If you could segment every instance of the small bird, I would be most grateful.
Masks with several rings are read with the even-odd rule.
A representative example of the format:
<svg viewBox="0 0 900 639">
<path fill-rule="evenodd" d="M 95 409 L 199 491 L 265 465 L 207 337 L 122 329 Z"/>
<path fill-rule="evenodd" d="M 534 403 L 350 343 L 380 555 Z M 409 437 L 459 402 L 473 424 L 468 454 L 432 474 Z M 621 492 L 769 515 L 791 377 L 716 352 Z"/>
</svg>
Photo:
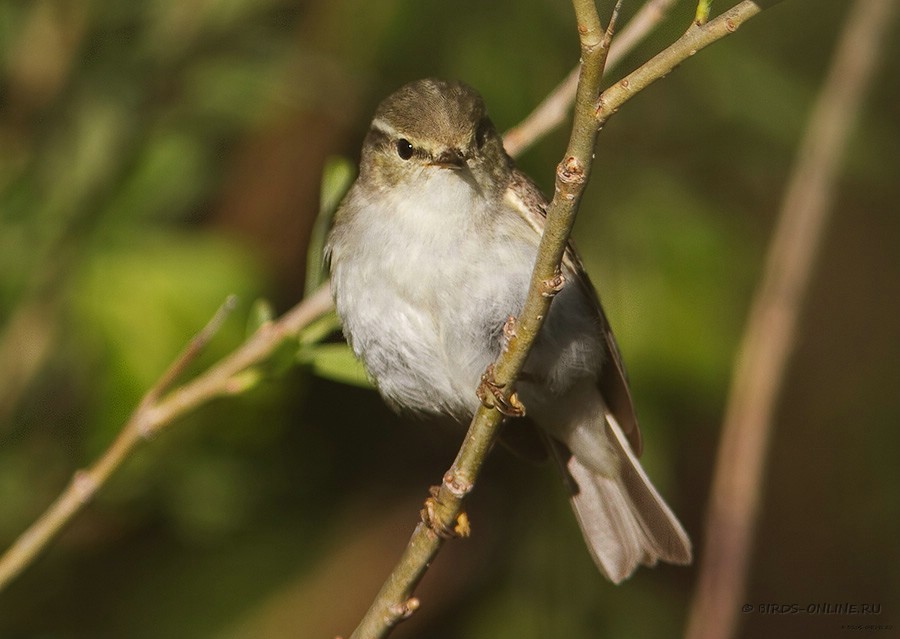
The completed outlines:
<svg viewBox="0 0 900 639">
<path fill-rule="evenodd" d="M 528 177 L 514 167 L 478 93 L 464 83 L 425 79 L 407 84 L 385 99 L 377 108 L 362 149 L 359 175 L 338 209 L 326 248 L 336 306 L 346 338 L 388 404 L 399 410 L 422 414 L 443 414 L 467 423 L 481 402 L 477 393 L 484 373 L 505 346 L 504 325 L 522 311 L 545 222 L 546 200 Z M 572 245 L 568 246 L 561 268 L 566 284 L 556 296 L 516 386 L 528 418 L 508 420 L 506 433 L 527 433 L 529 419 L 541 437 L 536 441 L 557 459 L 571 493 L 571 502 L 593 559 L 604 575 L 616 584 L 631 575 L 639 564 L 651 566 L 659 560 L 681 565 L 691 562 L 691 543 L 679 522 L 652 485 L 638 461 L 642 443 L 619 351 L 597 296 Z"/>
</svg>

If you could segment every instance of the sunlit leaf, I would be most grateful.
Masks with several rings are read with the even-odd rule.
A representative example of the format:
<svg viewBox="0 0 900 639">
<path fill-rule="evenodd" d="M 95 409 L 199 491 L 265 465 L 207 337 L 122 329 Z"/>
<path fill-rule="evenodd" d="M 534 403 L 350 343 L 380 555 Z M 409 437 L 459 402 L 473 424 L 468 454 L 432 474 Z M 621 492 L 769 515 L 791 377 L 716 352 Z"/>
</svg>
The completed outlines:
<svg viewBox="0 0 900 639">
<path fill-rule="evenodd" d="M 247 321 L 246 333 L 248 337 L 256 333 L 260 327 L 273 321 L 275 313 L 271 303 L 267 300 L 259 297 L 251 306 Z"/>
<path fill-rule="evenodd" d="M 331 227 L 333 217 L 341 200 L 352 182 L 355 172 L 353 165 L 348 159 L 341 157 L 332 157 L 327 161 L 323 170 L 320 199 L 320 210 L 313 228 L 307 250 L 306 293 L 311 293 L 325 281 L 324 266 L 324 250 L 327 233 Z"/>
<path fill-rule="evenodd" d="M 339 344 L 323 344 L 301 349 L 299 356 L 301 362 L 310 366 L 315 374 L 339 382 L 365 388 L 373 387 L 364 368 L 346 344 Z"/>
</svg>

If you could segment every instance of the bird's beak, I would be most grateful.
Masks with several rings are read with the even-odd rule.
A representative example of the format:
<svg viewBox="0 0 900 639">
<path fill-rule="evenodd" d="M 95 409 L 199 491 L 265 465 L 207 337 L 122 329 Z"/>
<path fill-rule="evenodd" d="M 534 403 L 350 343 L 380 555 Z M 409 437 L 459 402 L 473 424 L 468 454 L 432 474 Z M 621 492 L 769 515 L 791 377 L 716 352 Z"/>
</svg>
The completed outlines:
<svg viewBox="0 0 900 639">
<path fill-rule="evenodd" d="M 443 151 L 432 160 L 429 165 L 456 170 L 463 169 L 466 165 L 466 160 L 462 152 L 457 149 L 451 148 Z"/>
</svg>

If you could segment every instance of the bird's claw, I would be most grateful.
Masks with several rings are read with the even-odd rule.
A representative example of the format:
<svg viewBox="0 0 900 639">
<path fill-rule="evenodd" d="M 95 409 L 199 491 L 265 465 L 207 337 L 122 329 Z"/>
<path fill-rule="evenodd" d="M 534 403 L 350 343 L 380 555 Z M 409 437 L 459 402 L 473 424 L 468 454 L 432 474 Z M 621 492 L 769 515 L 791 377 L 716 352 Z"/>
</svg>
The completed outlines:
<svg viewBox="0 0 900 639">
<path fill-rule="evenodd" d="M 553 297 L 559 293 L 565 286 L 566 282 L 566 278 L 558 267 L 557 269 L 552 277 L 541 282 L 541 295 L 545 297 Z"/>
<path fill-rule="evenodd" d="M 508 397 L 504 394 L 503 389 L 506 385 L 497 383 L 494 377 L 494 368 L 491 364 L 482 376 L 481 381 L 477 389 L 476 393 L 478 397 L 484 405 L 490 408 L 495 408 L 503 415 L 509 417 L 521 417 L 525 415 L 525 408 L 514 391 Z"/>
</svg>

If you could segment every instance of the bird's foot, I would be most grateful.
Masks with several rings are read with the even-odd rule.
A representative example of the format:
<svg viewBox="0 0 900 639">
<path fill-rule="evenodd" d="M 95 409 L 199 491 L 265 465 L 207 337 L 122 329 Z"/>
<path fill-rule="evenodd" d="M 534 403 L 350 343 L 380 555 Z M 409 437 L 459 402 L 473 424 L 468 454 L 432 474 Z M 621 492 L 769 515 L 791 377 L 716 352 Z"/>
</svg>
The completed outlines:
<svg viewBox="0 0 900 639">
<path fill-rule="evenodd" d="M 504 415 L 508 417 L 520 417 L 525 415 L 525 408 L 514 391 L 507 397 L 503 391 L 506 384 L 499 384 L 494 377 L 494 368 L 492 363 L 482 376 L 481 381 L 476 391 L 478 397 L 484 405 L 490 408 L 495 408 Z"/>
</svg>

